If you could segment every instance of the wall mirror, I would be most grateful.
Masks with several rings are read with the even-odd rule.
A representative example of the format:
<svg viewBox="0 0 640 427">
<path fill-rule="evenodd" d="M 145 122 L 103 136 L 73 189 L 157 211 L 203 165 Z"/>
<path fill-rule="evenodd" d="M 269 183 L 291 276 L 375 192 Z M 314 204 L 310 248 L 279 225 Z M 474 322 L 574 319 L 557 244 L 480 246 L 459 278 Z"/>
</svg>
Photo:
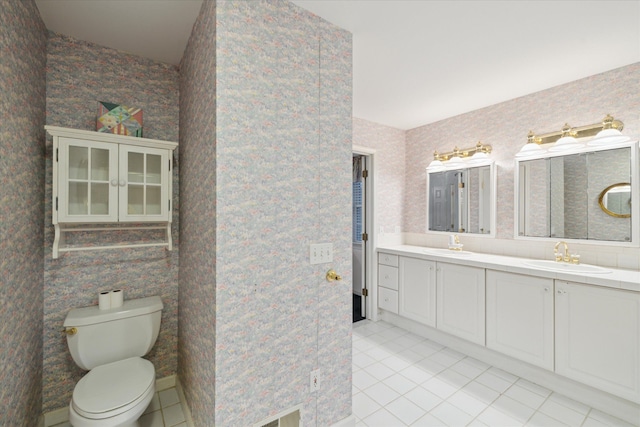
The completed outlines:
<svg viewBox="0 0 640 427">
<path fill-rule="evenodd" d="M 630 218 L 631 214 L 631 187 L 630 183 L 617 183 L 605 188 L 600 194 L 598 201 L 600 208 L 609 215 L 619 218 Z"/>
<path fill-rule="evenodd" d="M 632 218 L 637 218 L 637 206 L 633 206 L 632 199 L 638 194 L 637 143 L 626 143 L 611 147 L 592 149 L 570 154 L 552 153 L 548 156 L 530 159 L 516 159 L 516 217 L 517 237 L 533 237 L 629 243 L 638 243 L 638 226 L 633 227 Z"/>
<path fill-rule="evenodd" d="M 464 167 L 456 169 L 437 171 L 427 171 L 427 231 L 431 232 L 468 233 L 487 235 L 495 235 L 495 206 L 496 192 L 494 163 L 488 165 Z"/>
</svg>

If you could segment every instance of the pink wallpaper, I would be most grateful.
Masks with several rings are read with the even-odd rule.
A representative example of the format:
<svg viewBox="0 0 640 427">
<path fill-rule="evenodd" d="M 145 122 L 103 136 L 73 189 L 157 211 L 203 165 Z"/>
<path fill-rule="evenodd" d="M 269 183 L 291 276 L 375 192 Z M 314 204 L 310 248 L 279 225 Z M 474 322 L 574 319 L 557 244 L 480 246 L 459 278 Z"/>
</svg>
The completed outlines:
<svg viewBox="0 0 640 427">
<path fill-rule="evenodd" d="M 375 212 L 378 230 L 372 230 L 378 234 L 381 226 L 385 233 L 394 233 L 397 227 L 403 228 L 403 218 L 405 207 L 405 146 L 406 132 L 401 130 L 354 117 L 353 122 L 353 145 L 365 147 L 375 150 Z"/>
<path fill-rule="evenodd" d="M 45 103 L 46 30 L 33 1 L 0 0 L 0 117 L 2 121 L 0 128 L 0 261 L 0 392 L 0 424 L 15 426 L 36 426 L 42 405 L 42 356 L 43 266 L 44 182 L 45 176 L 44 143 Z"/>
</svg>

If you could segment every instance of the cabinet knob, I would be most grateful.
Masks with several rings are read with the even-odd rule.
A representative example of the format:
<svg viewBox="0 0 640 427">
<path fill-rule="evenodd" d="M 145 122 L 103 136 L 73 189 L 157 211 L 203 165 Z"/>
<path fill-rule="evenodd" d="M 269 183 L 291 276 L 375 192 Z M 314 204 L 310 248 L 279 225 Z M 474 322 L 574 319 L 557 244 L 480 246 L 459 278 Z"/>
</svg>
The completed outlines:
<svg viewBox="0 0 640 427">
<path fill-rule="evenodd" d="M 112 179 L 110 183 L 111 183 L 112 186 L 118 186 L 118 180 L 116 179 Z"/>
<path fill-rule="evenodd" d="M 544 290 L 545 292 L 549 292 L 550 288 L 549 287 L 545 287 Z"/>
<path fill-rule="evenodd" d="M 126 185 L 126 181 L 124 180 L 120 180 L 119 182 L 119 186 L 124 187 Z"/>
</svg>

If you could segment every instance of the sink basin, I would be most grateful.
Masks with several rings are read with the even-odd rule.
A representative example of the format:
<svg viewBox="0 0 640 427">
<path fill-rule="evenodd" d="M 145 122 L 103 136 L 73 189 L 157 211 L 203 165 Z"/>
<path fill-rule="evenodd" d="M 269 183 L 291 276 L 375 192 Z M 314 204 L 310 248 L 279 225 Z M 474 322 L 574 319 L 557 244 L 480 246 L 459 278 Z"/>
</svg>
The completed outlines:
<svg viewBox="0 0 640 427">
<path fill-rule="evenodd" d="M 427 254 L 441 255 L 448 256 L 468 256 L 472 254 L 472 252 L 461 250 L 463 251 L 458 251 L 441 248 L 428 248 L 423 251 Z"/>
<path fill-rule="evenodd" d="M 552 271 L 576 273 L 595 274 L 600 274 L 611 273 L 611 270 L 597 266 L 585 264 L 572 264 L 561 262 L 557 262 L 550 260 L 529 260 L 522 263 L 528 266 L 539 268 Z"/>
</svg>

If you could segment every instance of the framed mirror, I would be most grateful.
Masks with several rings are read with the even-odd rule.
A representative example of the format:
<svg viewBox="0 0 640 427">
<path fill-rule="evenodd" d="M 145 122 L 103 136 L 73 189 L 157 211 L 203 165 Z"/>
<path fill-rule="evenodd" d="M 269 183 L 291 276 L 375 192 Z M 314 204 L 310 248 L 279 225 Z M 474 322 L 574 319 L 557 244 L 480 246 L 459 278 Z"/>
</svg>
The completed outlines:
<svg viewBox="0 0 640 427">
<path fill-rule="evenodd" d="M 637 209 L 631 202 L 638 192 L 637 141 L 610 147 L 584 148 L 579 152 L 564 154 L 556 152 L 535 158 L 516 159 L 516 238 L 542 238 L 584 241 L 610 242 L 623 244 L 638 243 L 638 227 L 633 227 L 632 218 Z"/>
<path fill-rule="evenodd" d="M 495 198 L 496 193 L 494 164 L 464 167 L 457 169 L 438 171 L 427 171 L 427 232 L 468 233 L 483 235 L 495 235 Z"/>
<path fill-rule="evenodd" d="M 631 218 L 631 183 L 617 183 L 606 188 L 599 194 L 598 203 L 601 209 L 607 214 L 617 218 Z"/>
</svg>

